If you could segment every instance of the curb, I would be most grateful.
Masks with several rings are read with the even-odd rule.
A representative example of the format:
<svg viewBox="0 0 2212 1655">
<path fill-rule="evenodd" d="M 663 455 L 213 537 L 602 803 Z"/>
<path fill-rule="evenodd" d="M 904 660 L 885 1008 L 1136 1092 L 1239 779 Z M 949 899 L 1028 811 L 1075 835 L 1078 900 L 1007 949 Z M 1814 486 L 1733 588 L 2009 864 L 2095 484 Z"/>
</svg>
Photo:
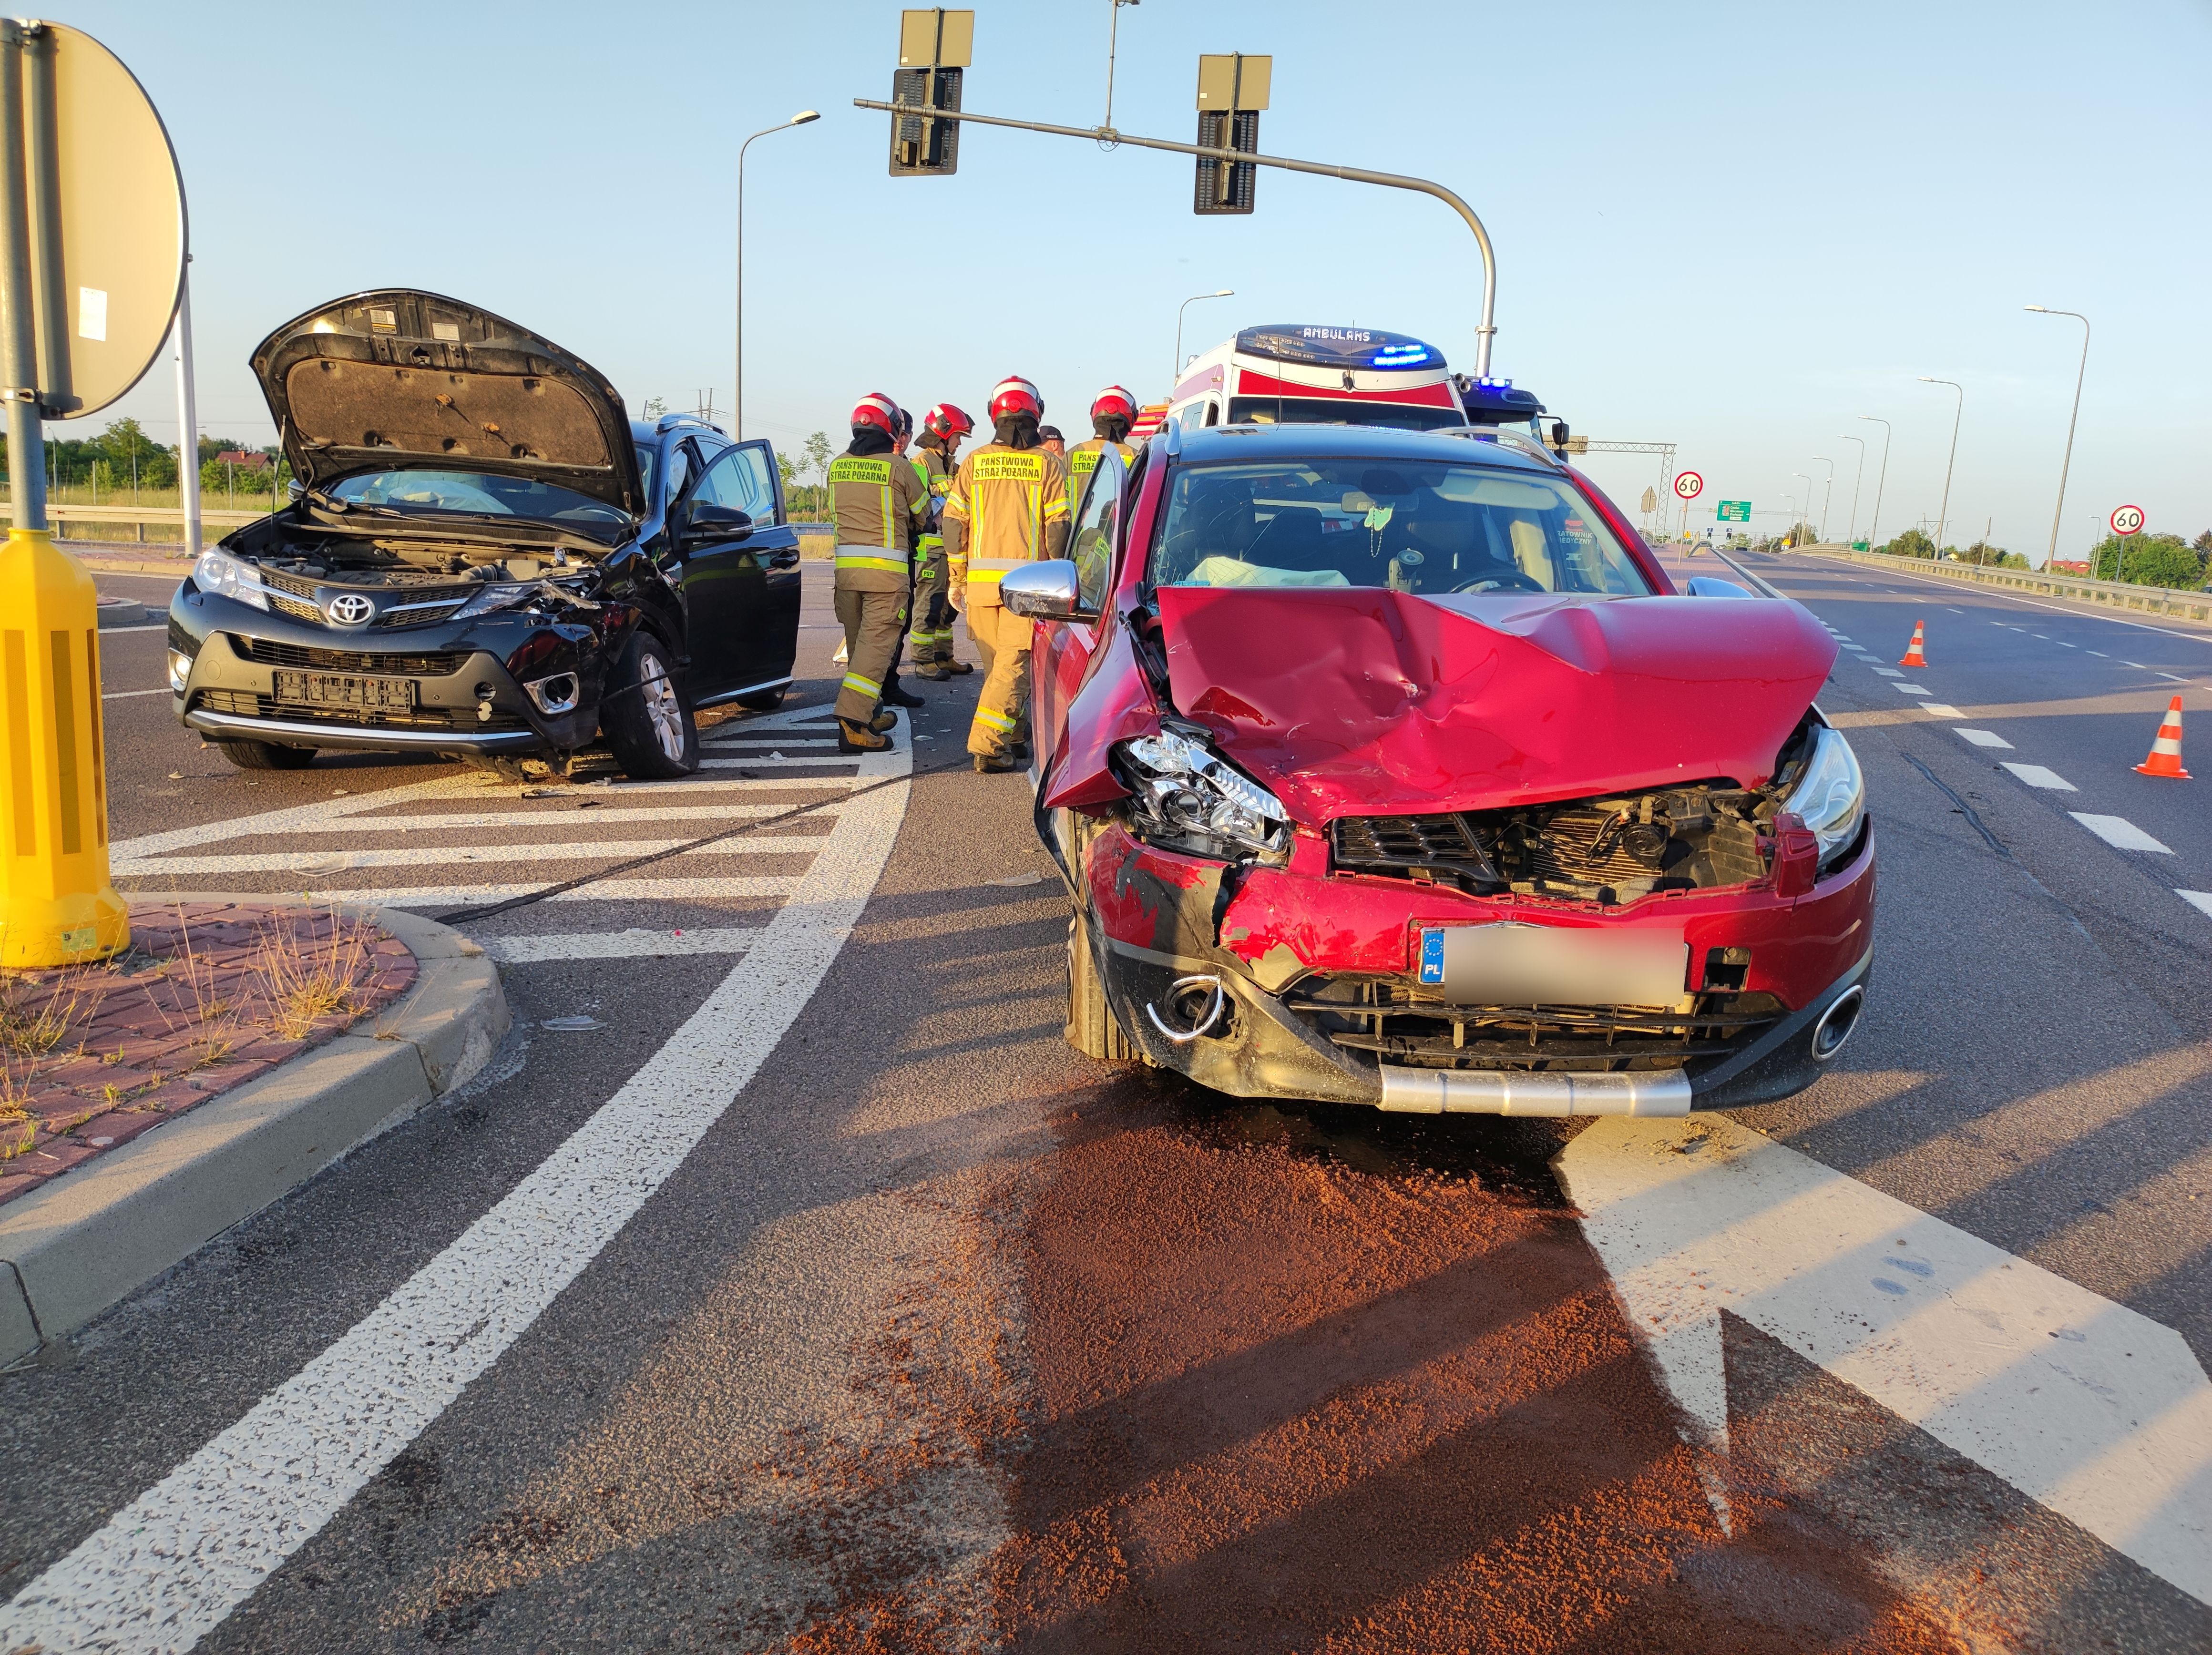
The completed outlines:
<svg viewBox="0 0 2212 1655">
<path fill-rule="evenodd" d="M 402 1002 L 233 1092 L 219 1096 L 0 1209 L 0 1363 L 13 1362 L 62 1337 L 357 1147 L 470 1079 L 485 1064 L 512 1023 L 495 967 L 479 946 L 438 923 L 398 910 L 349 907 L 404 943 L 418 961 L 416 985 Z"/>
</svg>

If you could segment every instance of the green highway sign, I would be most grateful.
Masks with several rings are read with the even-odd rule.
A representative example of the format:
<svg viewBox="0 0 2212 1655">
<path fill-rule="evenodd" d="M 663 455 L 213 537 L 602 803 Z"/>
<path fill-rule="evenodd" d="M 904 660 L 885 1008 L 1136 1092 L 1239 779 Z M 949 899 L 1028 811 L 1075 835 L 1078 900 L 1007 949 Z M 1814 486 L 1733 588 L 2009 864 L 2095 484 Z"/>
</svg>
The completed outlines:
<svg viewBox="0 0 2212 1655">
<path fill-rule="evenodd" d="M 1717 506 L 1717 517 L 1719 521 L 1748 522 L 1751 512 L 1751 501 L 1720 500 Z"/>
</svg>

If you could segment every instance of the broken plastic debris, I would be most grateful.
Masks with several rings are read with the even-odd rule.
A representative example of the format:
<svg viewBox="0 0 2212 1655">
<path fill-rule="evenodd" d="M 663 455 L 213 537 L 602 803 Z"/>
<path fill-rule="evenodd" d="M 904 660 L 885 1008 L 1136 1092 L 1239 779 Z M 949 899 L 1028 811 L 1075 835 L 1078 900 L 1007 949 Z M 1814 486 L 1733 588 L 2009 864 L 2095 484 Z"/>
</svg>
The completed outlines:
<svg viewBox="0 0 2212 1655">
<path fill-rule="evenodd" d="M 1035 871 L 987 882 L 991 886 L 1004 887 L 1021 887 L 1033 885 L 1043 882 L 1045 876 Z"/>
<path fill-rule="evenodd" d="M 577 1032 L 594 1030 L 605 1027 L 600 1021 L 587 1015 L 571 1015 L 544 1020 L 540 1026 L 546 1029 L 566 1032 Z"/>
</svg>

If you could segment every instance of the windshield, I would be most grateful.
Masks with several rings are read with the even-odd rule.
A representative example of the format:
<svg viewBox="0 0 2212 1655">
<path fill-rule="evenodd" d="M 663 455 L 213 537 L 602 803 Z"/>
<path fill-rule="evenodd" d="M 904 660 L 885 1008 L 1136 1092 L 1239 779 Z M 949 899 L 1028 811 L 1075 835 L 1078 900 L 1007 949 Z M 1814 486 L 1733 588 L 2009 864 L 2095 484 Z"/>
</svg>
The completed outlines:
<svg viewBox="0 0 2212 1655">
<path fill-rule="evenodd" d="M 1453 408 L 1319 397 L 1240 397 L 1231 400 L 1229 424 L 1303 423 L 1365 426 L 1414 430 L 1426 430 L 1460 426 L 1465 416 Z"/>
<path fill-rule="evenodd" d="M 1641 597 L 1653 591 L 1624 548 L 1566 480 L 1474 465 L 1342 458 L 1186 466 L 1174 472 L 1150 567 L 1158 585 L 1376 587 L 1427 594 L 1577 593 Z"/>
<path fill-rule="evenodd" d="M 339 481 L 323 491 L 331 499 L 350 504 L 412 512 L 523 518 L 580 524 L 621 525 L 629 520 L 618 508 L 578 492 L 524 477 L 463 471 L 405 470 L 353 475 Z"/>
</svg>

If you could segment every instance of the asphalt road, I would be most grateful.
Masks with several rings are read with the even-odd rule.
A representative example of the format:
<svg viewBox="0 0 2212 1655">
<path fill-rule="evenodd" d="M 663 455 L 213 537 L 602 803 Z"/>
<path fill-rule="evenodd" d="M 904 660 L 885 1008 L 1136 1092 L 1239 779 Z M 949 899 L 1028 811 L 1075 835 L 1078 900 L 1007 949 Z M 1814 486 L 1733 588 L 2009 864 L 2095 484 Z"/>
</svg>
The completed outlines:
<svg viewBox="0 0 2212 1655">
<path fill-rule="evenodd" d="M 811 803 L 807 816 L 464 925 L 500 956 L 518 1028 L 484 1076 L 333 1167 L 0 1385 L 0 1640 L 118 1649 L 756 1649 L 2197 1650 L 2212 1634 L 2188 1543 L 2212 1460 L 2208 1279 L 2212 920 L 2174 892 L 2212 889 L 2212 847 L 2192 785 L 2134 777 L 2174 675 L 2204 710 L 2212 643 L 1876 576 L 1848 563 L 1743 560 L 1887 667 L 1924 617 L 1930 664 L 1911 696 L 1847 648 L 1821 700 L 1868 770 L 1883 880 L 1871 1009 L 1831 1075 L 1802 1097 L 1647 1142 L 1525 1123 L 1246 1106 L 1079 1058 L 1060 1039 L 1065 902 L 1030 834 L 1019 779 L 973 776 L 959 751 L 976 678 L 926 687 L 908 753 L 867 767 L 822 750 L 833 642 L 822 571 L 811 567 L 800 690 L 784 713 L 718 724 L 700 785 L 519 789 L 450 767 L 327 758 L 303 773 L 235 773 L 169 720 L 156 634 L 112 629 L 105 645 L 118 881 L 141 890 L 373 891 L 431 914 L 485 906 L 676 841 Z M 1973 1365 L 2022 1329 L 2079 1370 L 2080 1441 L 2048 1424 L 2039 1367 Z M 2070 811 L 2130 821 L 2168 849 L 2119 850 Z M 1739 1167 L 1794 1193 L 1736 1205 Z M 161 603 L 160 580 L 102 574 L 101 587 Z M 2056 771 L 2075 791 L 2029 785 L 2005 761 Z M 1796 1249 L 1786 1284 L 1753 1279 Z"/>
</svg>

